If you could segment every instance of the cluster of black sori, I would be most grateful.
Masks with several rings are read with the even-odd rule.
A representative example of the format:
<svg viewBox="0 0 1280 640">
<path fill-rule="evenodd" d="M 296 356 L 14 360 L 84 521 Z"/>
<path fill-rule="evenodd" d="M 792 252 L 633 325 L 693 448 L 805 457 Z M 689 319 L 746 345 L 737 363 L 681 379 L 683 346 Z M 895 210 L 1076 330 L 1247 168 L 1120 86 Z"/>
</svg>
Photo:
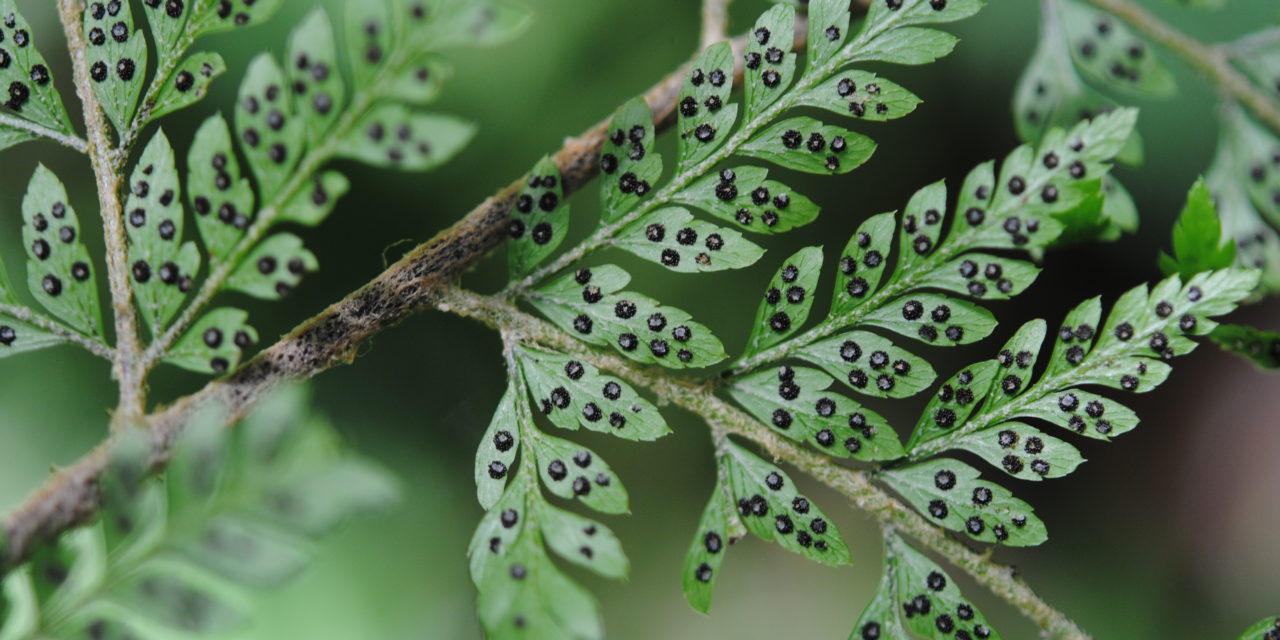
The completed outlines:
<svg viewBox="0 0 1280 640">
<path fill-rule="evenodd" d="M 95 2 L 89 6 L 89 14 L 95 21 L 118 17 L 122 9 L 122 0 L 111 0 L 105 3 Z M 131 81 L 138 69 L 136 61 L 128 57 L 122 57 L 115 63 L 114 71 L 121 81 Z M 123 21 L 116 21 L 108 27 L 110 37 L 114 42 L 122 44 L 127 42 L 132 34 L 127 24 Z M 97 82 L 103 82 L 108 78 L 109 72 L 107 64 L 100 60 L 92 64 L 89 71 L 92 79 Z M 101 27 L 95 27 L 89 30 L 88 39 L 91 46 L 99 47 L 107 44 L 108 33 Z"/>
<path fill-rule="evenodd" d="M 4 46 L 7 38 L 9 44 L 18 49 L 26 49 L 31 43 L 30 33 L 25 29 L 17 27 L 16 14 L 10 13 L 0 18 L 0 23 L 5 27 L 0 29 L 0 71 L 9 68 L 13 63 L 14 56 Z M 0 98 L 5 98 L 4 106 L 19 113 L 30 98 L 31 88 L 21 80 L 15 80 L 10 82 L 7 88 L 7 97 L 0 94 Z M 30 81 L 39 86 L 47 85 L 50 80 L 49 70 L 44 64 L 36 63 L 29 70 Z"/>
</svg>

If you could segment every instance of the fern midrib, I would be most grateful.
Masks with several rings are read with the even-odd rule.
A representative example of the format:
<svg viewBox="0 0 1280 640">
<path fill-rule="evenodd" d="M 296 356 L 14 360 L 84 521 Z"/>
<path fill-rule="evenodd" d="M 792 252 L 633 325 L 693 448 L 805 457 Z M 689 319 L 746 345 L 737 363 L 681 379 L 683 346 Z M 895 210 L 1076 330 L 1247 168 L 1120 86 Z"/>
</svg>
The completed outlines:
<svg viewBox="0 0 1280 640">
<path fill-rule="evenodd" d="M 656 192 L 652 198 L 641 203 L 618 219 L 601 227 L 592 235 L 551 263 L 537 270 L 520 281 L 511 283 L 497 295 L 502 298 L 527 295 L 529 289 L 595 250 L 613 244 L 614 236 L 636 220 L 660 206 L 671 203 L 695 180 L 705 175 L 717 164 L 736 154 L 741 146 L 784 111 L 795 106 L 798 101 L 843 65 L 856 61 L 856 51 L 898 23 L 900 14 L 896 13 L 876 26 L 862 31 L 855 40 L 847 44 L 824 64 L 807 68 L 798 80 L 775 101 L 742 126 L 718 149 L 703 160 L 683 171 L 677 172 L 667 184 Z M 740 104 L 745 105 L 745 91 Z"/>
<path fill-rule="evenodd" d="M 908 459 L 915 460 L 953 448 L 957 441 L 973 433 L 997 426 L 1009 420 L 1045 397 L 1073 386 L 1072 378 L 1112 364 L 1115 359 L 1125 357 L 1143 357 L 1136 354 L 1125 353 L 1125 347 L 1138 344 L 1149 335 L 1168 323 L 1157 318 L 1134 335 L 1130 342 L 1114 340 L 1111 347 L 1101 350 L 1091 350 L 1085 361 L 1078 366 L 1060 371 L 1052 376 L 1040 380 L 1030 389 L 993 412 L 985 407 L 958 429 L 946 435 L 920 444 L 908 453 Z"/>
</svg>

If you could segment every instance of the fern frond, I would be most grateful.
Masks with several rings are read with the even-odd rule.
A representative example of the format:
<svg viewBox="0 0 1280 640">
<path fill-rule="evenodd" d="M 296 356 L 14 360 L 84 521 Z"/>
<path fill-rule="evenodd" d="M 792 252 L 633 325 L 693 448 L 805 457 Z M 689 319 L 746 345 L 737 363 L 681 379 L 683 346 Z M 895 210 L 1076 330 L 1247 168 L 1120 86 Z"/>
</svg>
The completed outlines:
<svg viewBox="0 0 1280 640">
<path fill-rule="evenodd" d="M 879 416 L 846 397 L 824 391 L 834 379 L 813 369 L 783 367 L 777 380 L 769 372 L 742 376 L 766 364 L 796 357 L 818 366 L 856 393 L 901 399 L 931 386 L 936 373 L 926 360 L 865 329 L 879 328 L 938 347 L 966 344 L 985 338 L 995 328 L 995 317 L 983 307 L 959 298 L 1004 299 L 1017 295 L 1032 283 L 1040 270 L 1030 263 L 985 252 L 991 250 L 1042 248 L 1053 242 L 1068 225 L 1062 222 L 1098 214 L 1103 198 L 1099 182 L 1133 125 L 1135 113 L 1122 110 L 1076 126 L 1071 132 L 1052 131 L 1037 151 L 1025 145 L 1008 156 L 997 180 L 993 162 L 981 165 L 967 177 L 951 215 L 947 215 L 946 187 L 939 182 L 916 193 L 902 214 L 885 213 L 867 219 L 850 240 L 839 261 L 831 313 L 813 328 L 789 338 L 806 319 L 822 261 L 809 258 L 808 248 L 783 264 L 760 304 L 746 356 L 729 372 L 729 392 L 751 413 L 786 437 L 810 443 L 827 454 L 870 460 L 891 460 L 901 455 L 895 434 Z"/>
<path fill-rule="evenodd" d="M 1236 240 L 1238 266 L 1262 269 L 1262 288 L 1268 292 L 1280 291 L 1280 237 L 1275 230 L 1280 224 L 1280 205 L 1275 201 L 1280 191 L 1280 167 L 1274 159 L 1280 154 L 1280 140 L 1271 132 L 1255 123 L 1237 107 L 1223 108 L 1220 120 L 1220 136 L 1217 150 L 1206 179 L 1215 199 L 1216 207 L 1226 233 Z"/>
<path fill-rule="evenodd" d="M 912 634 L 931 639 L 968 638 L 983 640 L 999 640 L 1000 636 L 973 603 L 964 597 L 949 575 L 927 557 L 912 548 L 894 532 L 888 531 L 885 536 L 885 565 L 880 583 L 871 601 L 855 624 L 850 640 L 871 640 L 907 638 Z"/>
<path fill-rule="evenodd" d="M 797 107 L 811 106 L 864 120 L 879 121 L 905 116 L 920 100 L 899 86 L 868 73 L 848 68 L 855 63 L 882 61 L 920 65 L 950 52 L 955 38 L 917 25 L 949 22 L 971 16 L 981 5 L 975 0 L 935 3 L 919 0 L 883 5 L 875 2 L 858 33 L 850 33 L 849 6 L 837 0 L 824 0 L 809 4 L 809 44 L 803 71 L 790 51 L 796 9 L 779 4 L 761 16 L 749 34 L 744 59 L 742 103 L 733 102 L 734 66 L 728 42 L 709 47 L 694 61 L 683 86 L 678 107 L 676 170 L 664 184 L 660 183 L 665 162 L 655 150 L 652 115 L 643 99 L 630 100 L 614 116 L 601 154 L 602 227 L 586 241 L 547 266 L 528 274 L 530 263 L 515 271 L 509 291 L 525 295 L 535 302 L 547 292 L 538 285 L 593 250 L 612 245 L 677 272 L 695 272 L 742 268 L 758 260 L 764 250 L 738 232 L 779 233 L 813 221 L 818 207 L 781 183 L 767 180 L 767 169 L 723 164 L 732 157 L 753 158 L 798 171 L 830 175 L 849 171 L 867 161 L 876 145 L 866 136 L 804 116 L 778 119 Z M 737 229 L 698 220 L 685 207 L 698 209 Z M 657 358 L 668 366 L 704 366 L 712 362 Z M 512 236 L 520 239 L 525 224 L 519 215 L 510 227 Z M 524 252 L 518 244 L 512 259 Z M 568 331 L 571 325 L 553 317 Z M 563 317 L 586 317 L 586 312 Z M 632 358 L 626 345 L 619 349 Z"/>
<path fill-rule="evenodd" d="M 658 410 L 621 380 L 602 374 L 590 364 L 538 349 L 512 345 L 508 354 L 509 384 L 477 452 L 475 474 L 479 501 L 488 511 L 477 528 L 469 548 L 472 578 L 479 590 L 478 611 L 487 632 L 493 638 L 519 637 L 598 638 L 603 634 L 594 597 L 559 571 L 546 550 L 548 546 L 561 558 L 609 578 L 625 578 L 629 564 L 618 540 L 604 524 L 553 506 L 542 493 L 542 488 L 561 498 L 576 501 L 603 513 L 622 513 L 628 511 L 628 495 L 619 478 L 596 452 L 543 432 L 535 425 L 531 396 L 551 423 L 568 431 L 582 427 L 636 440 L 651 440 L 669 432 Z"/>
<path fill-rule="evenodd" d="M 0 150 L 37 137 L 47 132 L 74 137 L 75 133 L 55 85 L 51 70 L 35 43 L 35 32 L 30 24 L 17 9 L 16 0 L 0 0 L 0 47 L 0 86 L 4 91 L 0 96 Z"/>
<path fill-rule="evenodd" d="M 252 607 L 245 588 L 268 588 L 290 579 L 310 561 L 309 543 L 357 510 L 384 506 L 396 496 L 395 484 L 381 469 L 342 451 L 331 428 L 322 419 L 306 414 L 307 394 L 296 389 L 278 394 L 236 429 L 227 429 L 217 412 L 205 412 L 176 447 L 172 463 L 161 480 L 145 475 L 150 447 L 142 431 L 117 443 L 101 483 L 103 510 L 98 522 L 37 551 L 25 569 L 10 574 L 4 587 L 15 596 L 13 615 L 5 617 L 0 636 L 14 640 L 49 637 L 137 638 L 184 637 L 220 633 L 238 624 Z"/>
<path fill-rule="evenodd" d="M 1280 617 L 1272 617 L 1260 621 L 1252 625 L 1239 636 L 1237 640 L 1276 640 L 1280 639 Z"/>
</svg>

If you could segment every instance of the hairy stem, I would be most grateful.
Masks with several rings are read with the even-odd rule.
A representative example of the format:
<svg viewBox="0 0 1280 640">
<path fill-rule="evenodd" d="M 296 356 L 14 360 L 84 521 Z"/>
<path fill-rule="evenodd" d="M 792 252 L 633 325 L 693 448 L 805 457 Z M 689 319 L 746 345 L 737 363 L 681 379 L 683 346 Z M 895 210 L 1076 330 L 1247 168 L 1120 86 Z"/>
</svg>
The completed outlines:
<svg viewBox="0 0 1280 640">
<path fill-rule="evenodd" d="M 577 357 L 652 392 L 662 401 L 680 406 L 707 421 L 714 433 L 722 431 L 747 439 L 760 446 L 775 459 L 795 467 L 846 496 L 853 504 L 885 525 L 891 526 L 944 557 L 1035 623 L 1047 637 L 1077 640 L 1090 638 L 1072 620 L 1045 602 L 1009 567 L 993 563 L 986 554 L 975 552 L 926 520 L 915 511 L 874 483 L 869 472 L 851 470 L 818 453 L 810 451 L 772 431 L 744 412 L 715 395 L 712 386 L 672 377 L 667 370 L 654 367 L 641 367 L 578 341 L 543 320 L 521 312 L 503 301 L 451 287 L 441 291 L 437 307 L 442 310 L 473 318 L 506 334 Z"/>
<path fill-rule="evenodd" d="M 98 339 L 86 337 L 76 332 L 67 329 L 62 325 L 27 307 L 19 305 L 0 303 L 0 313 L 35 326 L 49 333 L 66 342 L 78 344 L 96 355 L 109 360 L 114 360 L 114 351 Z"/>
<path fill-rule="evenodd" d="M 88 143 L 78 136 L 66 134 L 32 122 L 0 112 L 0 125 L 29 132 L 37 136 L 51 140 L 82 153 L 89 153 Z"/>
<path fill-rule="evenodd" d="M 1131 0 L 1087 0 L 1093 5 L 1118 17 L 1135 29 L 1173 52 L 1184 60 L 1187 64 L 1210 80 L 1226 96 L 1241 103 L 1270 128 L 1280 135 L 1280 105 L 1252 83 L 1248 78 L 1231 64 L 1228 56 L 1220 49 L 1204 44 L 1174 28 Z"/>
<path fill-rule="evenodd" d="M 76 91 L 83 107 L 88 151 L 93 167 L 104 231 L 109 285 L 115 322 L 116 344 L 112 372 L 119 385 L 119 403 L 112 420 L 113 430 L 129 425 L 141 425 L 145 416 L 145 368 L 142 363 L 142 348 L 139 336 L 137 313 L 133 304 L 133 293 L 129 283 L 128 249 L 119 194 L 122 179 L 116 170 L 115 161 L 116 150 L 110 140 L 104 112 L 93 90 L 86 61 L 82 22 L 84 0 L 58 0 L 59 15 L 70 52 Z"/>
</svg>

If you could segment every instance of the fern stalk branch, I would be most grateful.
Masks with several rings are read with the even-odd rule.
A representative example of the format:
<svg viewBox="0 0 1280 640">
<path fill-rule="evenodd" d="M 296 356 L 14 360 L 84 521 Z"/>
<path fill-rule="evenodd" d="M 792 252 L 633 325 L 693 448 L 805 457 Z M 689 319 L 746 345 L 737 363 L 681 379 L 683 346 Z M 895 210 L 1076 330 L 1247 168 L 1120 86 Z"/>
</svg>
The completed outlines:
<svg viewBox="0 0 1280 640">
<path fill-rule="evenodd" d="M 1144 35 L 1175 53 L 1194 69 L 1215 84 L 1221 93 L 1233 100 L 1240 102 L 1271 129 L 1280 135 L 1280 102 L 1273 100 L 1230 63 L 1229 57 L 1222 49 L 1205 44 L 1181 32 L 1130 0 L 1087 0 L 1093 5 L 1116 16 Z"/>
<path fill-rule="evenodd" d="M 1043 600 L 1009 567 L 992 562 L 986 553 L 975 552 L 932 524 L 872 481 L 874 473 L 849 469 L 820 454 L 807 450 L 774 432 L 744 412 L 715 395 L 713 385 L 672 377 L 669 371 L 656 367 L 641 367 L 575 340 L 545 321 L 522 312 L 503 301 L 450 286 L 442 291 L 436 306 L 441 310 L 472 318 L 512 336 L 574 356 L 653 392 L 659 399 L 679 406 L 706 420 L 714 434 L 725 433 L 734 434 L 758 444 L 776 460 L 790 464 L 844 495 L 859 509 L 916 540 L 942 556 L 1036 624 L 1047 638 L 1082 640 L 1090 638 L 1072 620 Z"/>
<path fill-rule="evenodd" d="M 116 346 L 113 363 L 113 374 L 119 385 L 119 403 L 112 420 L 112 429 L 141 424 L 145 417 L 145 369 L 142 365 L 142 347 L 140 343 L 137 312 L 133 304 L 133 293 L 129 283 L 128 244 L 123 221 L 123 210 L 119 195 L 122 179 L 115 167 L 116 150 L 111 143 L 104 111 L 94 92 L 89 76 L 82 22 L 84 0 L 58 0 L 58 10 L 71 57 L 76 92 L 83 106 L 89 154 L 93 167 L 104 231 L 109 285 L 115 322 Z"/>
<path fill-rule="evenodd" d="M 46 139 L 51 140 L 85 154 L 89 152 L 88 142 L 78 136 L 66 134 L 50 128 L 0 112 L 0 125 L 25 131 Z"/>
<path fill-rule="evenodd" d="M 398 48 L 367 87 L 353 92 L 352 102 L 326 134 L 321 145 L 308 150 L 283 186 L 271 195 L 268 202 L 258 211 L 253 222 L 226 258 L 213 266 L 194 297 L 168 329 L 149 346 L 143 358 L 144 366 L 149 370 L 167 353 L 169 349 L 199 317 L 214 296 L 222 290 L 227 280 L 270 229 L 285 206 L 291 201 L 316 173 L 338 153 L 340 143 L 388 88 L 386 84 L 395 82 L 404 65 L 412 61 L 404 48 Z"/>
<path fill-rule="evenodd" d="M 508 215 L 525 181 L 523 176 L 486 199 L 457 222 L 414 249 L 368 283 L 299 326 L 223 379 L 212 381 L 201 390 L 151 414 L 152 462 L 159 469 L 168 461 L 170 447 L 195 412 L 211 403 L 225 406 L 230 419 L 239 419 L 251 411 L 257 401 L 284 382 L 306 379 L 353 359 L 356 352 L 368 339 L 415 312 L 433 304 L 439 292 L 505 240 Z M 109 439 L 71 465 L 59 471 L 2 522 L 5 545 L 0 546 L 0 568 L 16 566 L 28 558 L 35 546 L 89 521 L 97 514 L 100 498 L 96 484 L 106 462 L 105 455 L 113 440 Z M 552 157 L 559 168 L 565 196 L 578 190 L 595 177 L 609 119 L 605 119 L 575 138 L 569 138 Z M 661 80 L 644 94 L 660 131 L 670 127 L 675 122 L 675 107 L 688 68 L 686 64 Z"/>
<path fill-rule="evenodd" d="M 101 341 L 87 337 L 73 331 L 26 306 L 0 303 L 0 313 L 38 327 L 64 341 L 81 346 L 98 356 L 112 361 L 114 357 L 114 351 Z"/>
</svg>

